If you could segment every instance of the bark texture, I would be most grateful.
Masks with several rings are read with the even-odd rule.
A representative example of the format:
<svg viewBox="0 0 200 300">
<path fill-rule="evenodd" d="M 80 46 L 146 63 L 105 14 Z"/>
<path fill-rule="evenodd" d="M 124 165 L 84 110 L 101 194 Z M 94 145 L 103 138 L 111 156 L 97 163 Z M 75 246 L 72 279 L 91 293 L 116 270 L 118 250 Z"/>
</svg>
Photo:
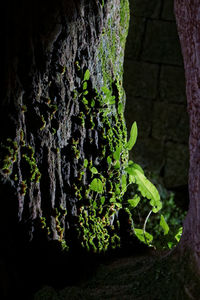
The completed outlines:
<svg viewBox="0 0 200 300">
<path fill-rule="evenodd" d="M 127 150 L 123 147 L 126 141 L 126 129 L 123 116 L 124 110 L 125 96 L 122 86 L 124 47 L 127 34 L 129 18 L 128 0 L 100 1 L 76 0 L 78 1 L 21 1 L 19 5 L 12 1 L 6 7 L 7 20 L 5 31 L 6 56 L 2 60 L 4 67 L 4 89 L 2 93 L 0 115 L 1 152 L 0 165 L 1 196 L 3 204 L 1 211 L 2 235 L 3 244 L 9 243 L 10 237 L 21 231 L 23 241 L 45 238 L 58 241 L 66 249 L 75 246 L 98 252 L 120 245 L 119 223 L 117 217 L 125 183 L 124 167 L 127 161 Z"/>
<path fill-rule="evenodd" d="M 28 289 L 28 279 L 31 272 L 35 281 L 43 276 L 43 271 L 37 273 L 43 262 L 47 259 L 47 268 L 44 278 L 48 276 L 55 280 L 55 273 L 58 278 L 64 263 L 62 257 L 58 274 L 50 268 L 53 260 L 59 266 L 58 256 L 43 241 L 55 241 L 62 249 L 76 251 L 83 248 L 92 252 L 100 252 L 120 245 L 120 237 L 123 226 L 119 228 L 120 213 L 119 209 L 126 183 L 124 172 L 128 154 L 124 146 L 126 139 L 126 128 L 124 120 L 124 112 L 125 94 L 122 86 L 124 50 L 129 20 L 129 9 L 128 0 L 124 0 L 24 1 L 17 2 L 10 0 L 5 3 L 3 8 L 1 41 L 5 47 L 1 47 L 1 70 L 2 78 L 0 110 L 0 187 L 1 198 L 0 227 L 1 234 L 0 257 L 4 263 L 4 257 L 12 267 L 12 276 L 18 289 L 23 288 L 22 276 Z M 7 284 L 1 287 L 5 295 L 7 290 L 15 290 Z M 130 219 L 124 210 L 121 218 Z M 72 261 L 74 271 L 77 275 L 75 261 Z M 7 275 L 2 270 L 2 275 L 5 279 Z M 20 269 L 22 277 L 17 275 Z M 16 260 L 19 264 L 14 268 Z M 79 263 L 82 257 L 77 257 Z M 27 265 L 24 269 L 21 264 Z"/>
<path fill-rule="evenodd" d="M 188 103 L 188 110 L 190 121 L 190 130 L 189 145 L 190 157 L 189 180 L 189 192 L 190 202 L 188 214 L 185 220 L 182 238 L 180 243 L 180 247 L 183 251 L 189 249 L 195 256 L 199 269 L 200 267 L 200 6 L 199 1 L 194 0 L 190 1 L 186 0 L 183 1 L 177 0 L 175 2 L 175 12 L 179 36 L 181 44 L 185 70 L 187 99 Z"/>
</svg>

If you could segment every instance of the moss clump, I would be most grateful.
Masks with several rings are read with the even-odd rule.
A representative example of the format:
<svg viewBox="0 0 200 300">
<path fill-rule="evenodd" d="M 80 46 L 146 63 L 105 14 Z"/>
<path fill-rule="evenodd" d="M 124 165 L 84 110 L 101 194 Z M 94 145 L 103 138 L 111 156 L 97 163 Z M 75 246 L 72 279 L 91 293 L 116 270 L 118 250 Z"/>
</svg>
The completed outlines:
<svg viewBox="0 0 200 300">
<path fill-rule="evenodd" d="M 8 177 L 9 175 L 9 180 L 13 181 L 13 184 L 19 192 L 20 196 L 25 196 L 28 189 L 32 181 L 33 183 L 39 183 L 41 176 L 41 174 L 38 168 L 36 160 L 34 154 L 34 149 L 30 145 L 26 145 L 24 137 L 24 132 L 20 130 L 20 141 L 19 145 L 16 141 L 12 141 L 9 137 L 5 143 L 1 145 L 0 150 L 0 168 L 2 175 Z M 19 168 L 19 160 L 20 162 L 20 171 Z"/>
<path fill-rule="evenodd" d="M 82 83 L 79 89 L 73 93 L 75 102 L 81 103 L 81 112 L 78 112 L 74 119 L 83 132 L 88 132 L 88 136 L 85 142 L 87 145 L 87 149 L 83 154 L 81 145 L 82 141 L 80 138 L 71 138 L 70 156 L 77 167 L 77 176 L 74 178 L 72 186 L 72 197 L 76 199 L 78 209 L 76 225 L 77 238 L 80 242 L 81 246 L 89 251 L 96 252 L 106 251 L 109 247 L 114 248 L 120 246 L 119 225 L 117 221 L 117 215 L 118 211 L 122 206 L 122 198 L 125 191 L 124 186 L 124 180 L 126 177 L 124 169 L 127 164 L 128 156 L 128 152 L 125 148 L 127 137 L 126 132 L 126 128 L 123 115 L 123 109 L 117 109 L 122 95 L 120 83 L 113 83 L 111 91 L 106 87 L 102 87 L 100 92 L 93 89 L 88 70 L 82 71 L 79 69 L 80 78 Z M 70 239 L 66 244 L 70 243 Z"/>
<path fill-rule="evenodd" d="M 8 138 L 6 141 L 6 143 L 1 145 L 0 156 L 0 169 L 3 175 L 7 176 L 12 174 L 13 169 L 13 164 L 16 162 L 18 153 L 18 145 L 16 141 L 12 141 L 12 140 Z"/>
<path fill-rule="evenodd" d="M 34 155 L 34 149 L 29 145 L 27 146 L 22 147 L 22 159 L 23 159 L 22 163 L 26 169 L 26 173 L 28 172 L 27 176 L 27 180 L 29 181 L 38 183 L 40 181 L 41 175 L 41 174 L 37 166 L 37 164 Z"/>
</svg>

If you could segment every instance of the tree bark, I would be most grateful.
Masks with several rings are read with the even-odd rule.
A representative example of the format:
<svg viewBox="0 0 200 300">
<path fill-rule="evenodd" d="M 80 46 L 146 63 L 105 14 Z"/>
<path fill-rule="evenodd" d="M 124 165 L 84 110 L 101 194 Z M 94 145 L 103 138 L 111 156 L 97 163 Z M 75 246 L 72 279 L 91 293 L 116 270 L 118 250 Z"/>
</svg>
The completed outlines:
<svg viewBox="0 0 200 300">
<path fill-rule="evenodd" d="M 200 62 L 199 58 L 200 52 L 200 6 L 199 1 L 194 0 L 190 1 L 186 0 L 183 1 L 177 0 L 175 2 L 175 12 L 179 36 L 181 44 L 185 70 L 187 99 L 188 103 L 188 110 L 190 121 L 190 130 L 189 145 L 190 157 L 189 180 L 189 193 L 190 201 L 189 210 L 183 226 L 183 233 L 180 244 L 181 251 L 189 250 L 195 257 L 199 269 L 200 271 Z"/>
<path fill-rule="evenodd" d="M 118 211 L 124 191 L 125 179 L 124 170 L 128 157 L 127 150 L 123 147 L 126 141 L 126 128 L 124 118 L 125 93 L 122 86 L 124 49 L 128 29 L 129 17 L 128 0 L 114 0 L 38 1 L 16 1 L 6 1 L 4 10 L 5 14 L 1 35 L 4 46 L 1 57 L 2 83 L 0 110 L 0 175 L 1 207 L 0 219 L 1 241 L 1 258 L 8 252 L 24 253 L 30 241 L 35 241 L 36 247 L 42 247 L 44 241 L 57 241 L 63 249 L 76 249 L 83 248 L 96 253 L 120 246 L 120 239 Z"/>
</svg>

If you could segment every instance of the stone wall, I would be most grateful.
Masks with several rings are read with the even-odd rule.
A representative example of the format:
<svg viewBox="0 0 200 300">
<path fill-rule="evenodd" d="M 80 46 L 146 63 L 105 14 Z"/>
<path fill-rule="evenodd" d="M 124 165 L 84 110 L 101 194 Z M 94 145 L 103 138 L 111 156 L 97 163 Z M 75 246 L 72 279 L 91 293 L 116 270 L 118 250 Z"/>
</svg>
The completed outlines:
<svg viewBox="0 0 200 300">
<path fill-rule="evenodd" d="M 126 90 L 127 100 L 125 115 L 128 129 L 129 131 L 133 121 L 137 121 L 139 132 L 137 143 L 132 151 L 131 156 L 134 161 L 142 165 L 145 169 L 154 173 L 162 177 L 166 187 L 170 189 L 182 188 L 187 186 L 188 162 L 188 132 L 189 123 L 186 104 L 184 72 L 182 57 L 173 10 L 173 0 L 130 0 L 131 12 L 131 19 L 125 59 L 124 85 Z"/>
</svg>

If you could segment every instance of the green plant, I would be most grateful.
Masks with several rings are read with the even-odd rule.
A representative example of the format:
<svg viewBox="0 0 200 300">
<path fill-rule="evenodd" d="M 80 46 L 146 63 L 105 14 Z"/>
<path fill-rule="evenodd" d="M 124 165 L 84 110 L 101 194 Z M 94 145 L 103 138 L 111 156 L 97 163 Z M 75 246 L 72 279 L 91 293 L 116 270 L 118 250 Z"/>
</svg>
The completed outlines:
<svg viewBox="0 0 200 300">
<path fill-rule="evenodd" d="M 176 205 L 174 199 L 174 193 L 166 190 L 162 184 L 158 182 L 158 177 L 151 175 L 151 182 L 145 177 L 144 172 L 140 166 L 132 161 L 129 161 L 127 168 L 125 169 L 128 174 L 129 178 L 128 190 L 125 196 L 126 199 L 124 205 L 126 205 L 130 211 L 134 222 L 134 231 L 137 237 L 143 242 L 156 248 L 172 248 L 179 242 L 182 232 L 182 222 L 185 216 L 185 212 L 181 211 Z M 131 148 L 135 144 L 137 137 L 137 127 L 136 123 L 133 123 L 128 144 Z M 158 186 L 158 190 L 152 183 L 153 182 Z M 150 231 L 153 234 L 149 234 Z"/>
</svg>

